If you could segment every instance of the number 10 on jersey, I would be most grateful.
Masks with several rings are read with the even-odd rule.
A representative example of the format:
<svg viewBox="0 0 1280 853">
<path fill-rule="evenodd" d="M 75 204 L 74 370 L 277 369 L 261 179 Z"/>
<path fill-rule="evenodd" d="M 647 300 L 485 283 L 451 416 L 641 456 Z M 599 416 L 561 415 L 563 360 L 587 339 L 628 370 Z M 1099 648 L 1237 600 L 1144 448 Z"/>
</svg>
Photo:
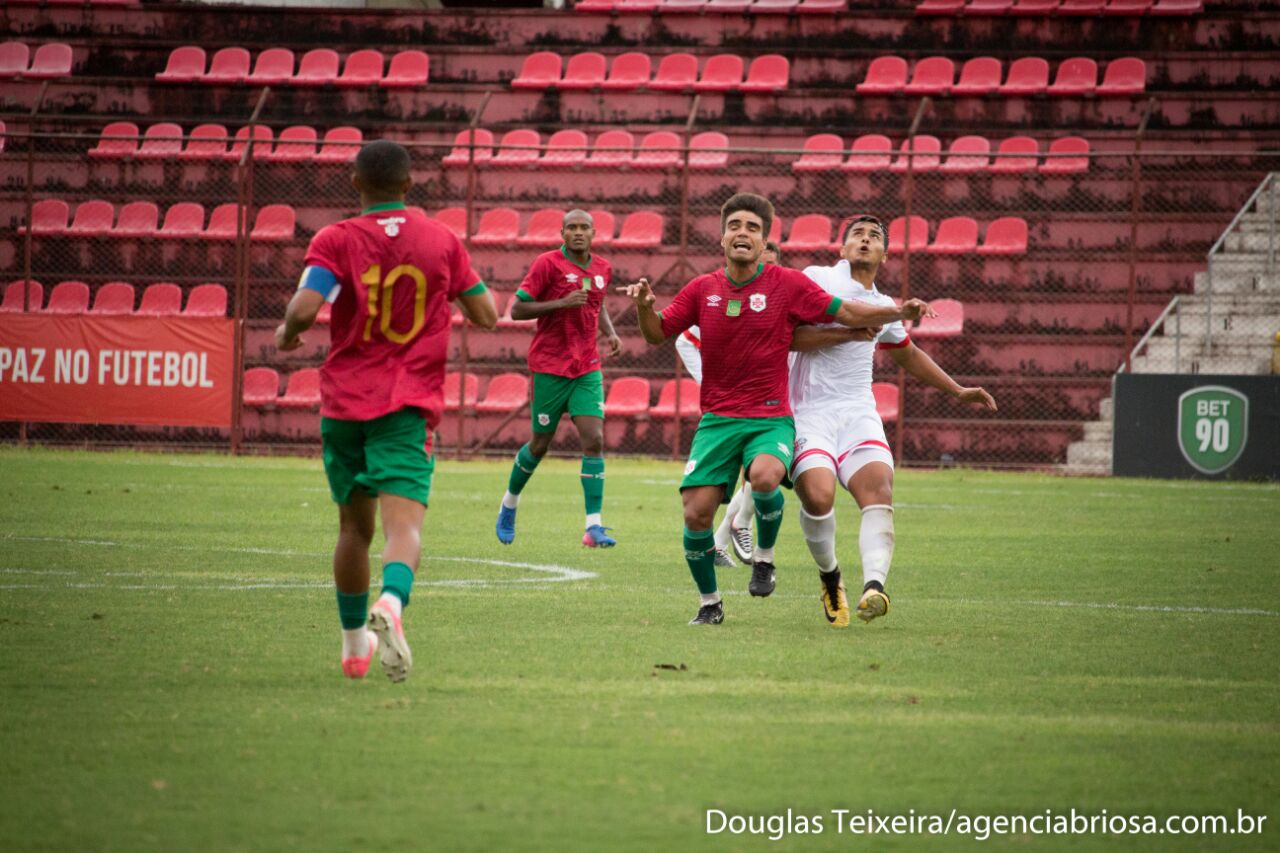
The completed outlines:
<svg viewBox="0 0 1280 853">
<path fill-rule="evenodd" d="M 392 269 L 383 277 L 381 265 L 374 264 L 361 275 L 361 283 L 368 287 L 367 316 L 363 333 L 363 340 L 370 341 L 373 333 L 375 320 L 379 320 L 378 327 L 381 335 L 393 343 L 404 344 L 415 338 L 425 325 L 425 305 L 427 293 L 427 280 L 425 274 L 414 265 L 402 264 Z M 415 288 L 412 323 L 407 331 L 401 332 L 393 328 L 393 296 L 396 285 L 403 279 L 409 279 Z"/>
</svg>

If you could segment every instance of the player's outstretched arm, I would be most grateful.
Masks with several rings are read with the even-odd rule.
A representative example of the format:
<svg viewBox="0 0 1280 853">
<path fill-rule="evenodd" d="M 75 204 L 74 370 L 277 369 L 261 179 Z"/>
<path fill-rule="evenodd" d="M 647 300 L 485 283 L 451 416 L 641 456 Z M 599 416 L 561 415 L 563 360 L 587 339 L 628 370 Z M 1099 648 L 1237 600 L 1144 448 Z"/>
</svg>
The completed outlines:
<svg viewBox="0 0 1280 853">
<path fill-rule="evenodd" d="M 325 301 L 325 297 L 318 291 L 308 288 L 300 288 L 292 297 L 287 307 L 284 321 L 277 328 L 275 334 L 275 342 L 278 350 L 283 352 L 295 350 L 302 346 L 301 334 L 313 325 L 318 314 Z"/>
<path fill-rule="evenodd" d="M 881 331 L 881 327 L 857 328 L 842 327 L 838 328 L 801 325 L 794 328 L 790 350 L 797 352 L 809 352 L 840 344 L 857 341 L 865 342 L 874 341 Z"/>
<path fill-rule="evenodd" d="M 497 322 L 497 310 L 493 300 L 492 293 L 486 288 L 481 293 L 459 296 L 457 301 L 460 309 L 467 320 L 479 327 L 490 330 L 495 329 Z"/>
<path fill-rule="evenodd" d="M 880 326 L 903 320 L 916 320 L 923 316 L 936 316 L 926 303 L 917 299 L 908 299 L 900 306 L 878 306 L 854 300 L 843 300 L 834 318 L 838 323 L 853 328 Z"/>
<path fill-rule="evenodd" d="M 601 336 L 604 337 L 609 346 L 609 357 L 618 357 L 622 351 L 622 342 L 615 330 L 607 310 L 607 304 L 601 304 L 598 320 L 598 330 Z"/>
<path fill-rule="evenodd" d="M 627 286 L 616 288 L 616 292 L 623 294 L 631 298 L 636 307 L 642 335 L 649 344 L 656 345 L 665 342 L 666 338 L 662 331 L 662 324 L 661 319 L 653 308 L 656 300 L 647 278 L 642 277 L 638 282 Z"/>
<path fill-rule="evenodd" d="M 891 356 L 907 373 L 963 402 L 971 403 L 983 406 L 991 411 L 997 411 L 997 406 L 990 394 L 980 387 L 964 387 L 959 385 L 922 350 L 910 343 L 905 347 L 890 349 Z"/>
<path fill-rule="evenodd" d="M 512 307 L 511 315 L 513 320 L 520 320 L 535 319 L 544 315 L 568 308 L 575 308 L 586 304 L 590 294 L 584 289 L 579 289 L 571 292 L 564 297 L 560 299 L 541 302 L 517 298 Z"/>
</svg>

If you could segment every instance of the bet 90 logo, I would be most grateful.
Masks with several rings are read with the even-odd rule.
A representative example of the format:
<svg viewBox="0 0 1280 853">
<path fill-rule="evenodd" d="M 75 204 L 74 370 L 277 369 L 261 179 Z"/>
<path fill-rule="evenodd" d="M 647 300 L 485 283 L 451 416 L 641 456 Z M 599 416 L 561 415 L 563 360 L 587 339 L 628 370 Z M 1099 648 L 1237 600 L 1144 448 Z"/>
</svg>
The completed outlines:
<svg viewBox="0 0 1280 853">
<path fill-rule="evenodd" d="M 1179 446 L 1185 460 L 1203 474 L 1217 474 L 1229 468 L 1241 455 L 1247 440 L 1248 398 L 1236 390 L 1222 386 L 1203 386 L 1186 391 L 1179 398 L 1178 424 Z"/>
</svg>

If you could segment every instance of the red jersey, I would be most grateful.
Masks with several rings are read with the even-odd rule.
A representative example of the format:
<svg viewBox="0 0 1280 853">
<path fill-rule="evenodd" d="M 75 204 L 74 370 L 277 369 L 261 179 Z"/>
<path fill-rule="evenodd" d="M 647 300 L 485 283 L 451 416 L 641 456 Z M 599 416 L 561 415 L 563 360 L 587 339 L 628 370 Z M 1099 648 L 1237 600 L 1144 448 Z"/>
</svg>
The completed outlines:
<svg viewBox="0 0 1280 853">
<path fill-rule="evenodd" d="M 662 333 L 669 338 L 696 324 L 700 329 L 703 377 L 700 392 L 701 410 L 723 416 L 759 418 L 791 415 L 788 388 L 788 355 L 793 331 L 796 325 L 827 322 L 842 303 L 797 270 L 761 263 L 755 276 L 740 284 L 732 281 L 724 269 L 697 277 L 688 283 L 660 314 Z"/>
<path fill-rule="evenodd" d="M 563 309 L 540 316 L 537 321 L 536 331 L 528 351 L 528 364 L 531 371 L 573 378 L 601 368 L 601 361 L 597 346 L 599 315 L 612 280 L 612 266 L 607 260 L 592 254 L 587 265 L 582 267 L 570 260 L 563 245 L 560 249 L 542 254 L 535 259 L 516 294 L 521 300 L 543 302 L 557 300 L 578 289 L 589 290 L 589 300 L 582 306 Z"/>
<path fill-rule="evenodd" d="M 422 411 L 430 428 L 438 425 L 443 405 L 443 381 L 450 327 L 450 302 L 467 290 L 483 286 L 471 268 L 468 252 L 453 232 L 419 212 L 397 204 L 375 206 L 359 216 L 325 227 L 312 239 L 304 264 L 329 270 L 338 282 L 330 323 L 331 348 L 321 370 L 321 415 L 342 420 L 368 421 L 410 406 Z"/>
</svg>

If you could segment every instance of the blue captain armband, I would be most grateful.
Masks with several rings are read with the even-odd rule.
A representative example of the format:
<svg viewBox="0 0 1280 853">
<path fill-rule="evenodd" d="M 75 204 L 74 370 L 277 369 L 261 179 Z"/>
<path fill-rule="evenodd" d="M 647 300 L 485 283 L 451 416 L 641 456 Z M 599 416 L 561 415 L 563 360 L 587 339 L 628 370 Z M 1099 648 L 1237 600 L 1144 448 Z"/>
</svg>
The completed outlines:
<svg viewBox="0 0 1280 853">
<path fill-rule="evenodd" d="M 328 269 L 317 266 L 306 266 L 299 280 L 298 289 L 307 289 L 312 290 L 324 296 L 326 301 L 331 303 L 335 301 L 341 288 L 336 276 Z"/>
</svg>

